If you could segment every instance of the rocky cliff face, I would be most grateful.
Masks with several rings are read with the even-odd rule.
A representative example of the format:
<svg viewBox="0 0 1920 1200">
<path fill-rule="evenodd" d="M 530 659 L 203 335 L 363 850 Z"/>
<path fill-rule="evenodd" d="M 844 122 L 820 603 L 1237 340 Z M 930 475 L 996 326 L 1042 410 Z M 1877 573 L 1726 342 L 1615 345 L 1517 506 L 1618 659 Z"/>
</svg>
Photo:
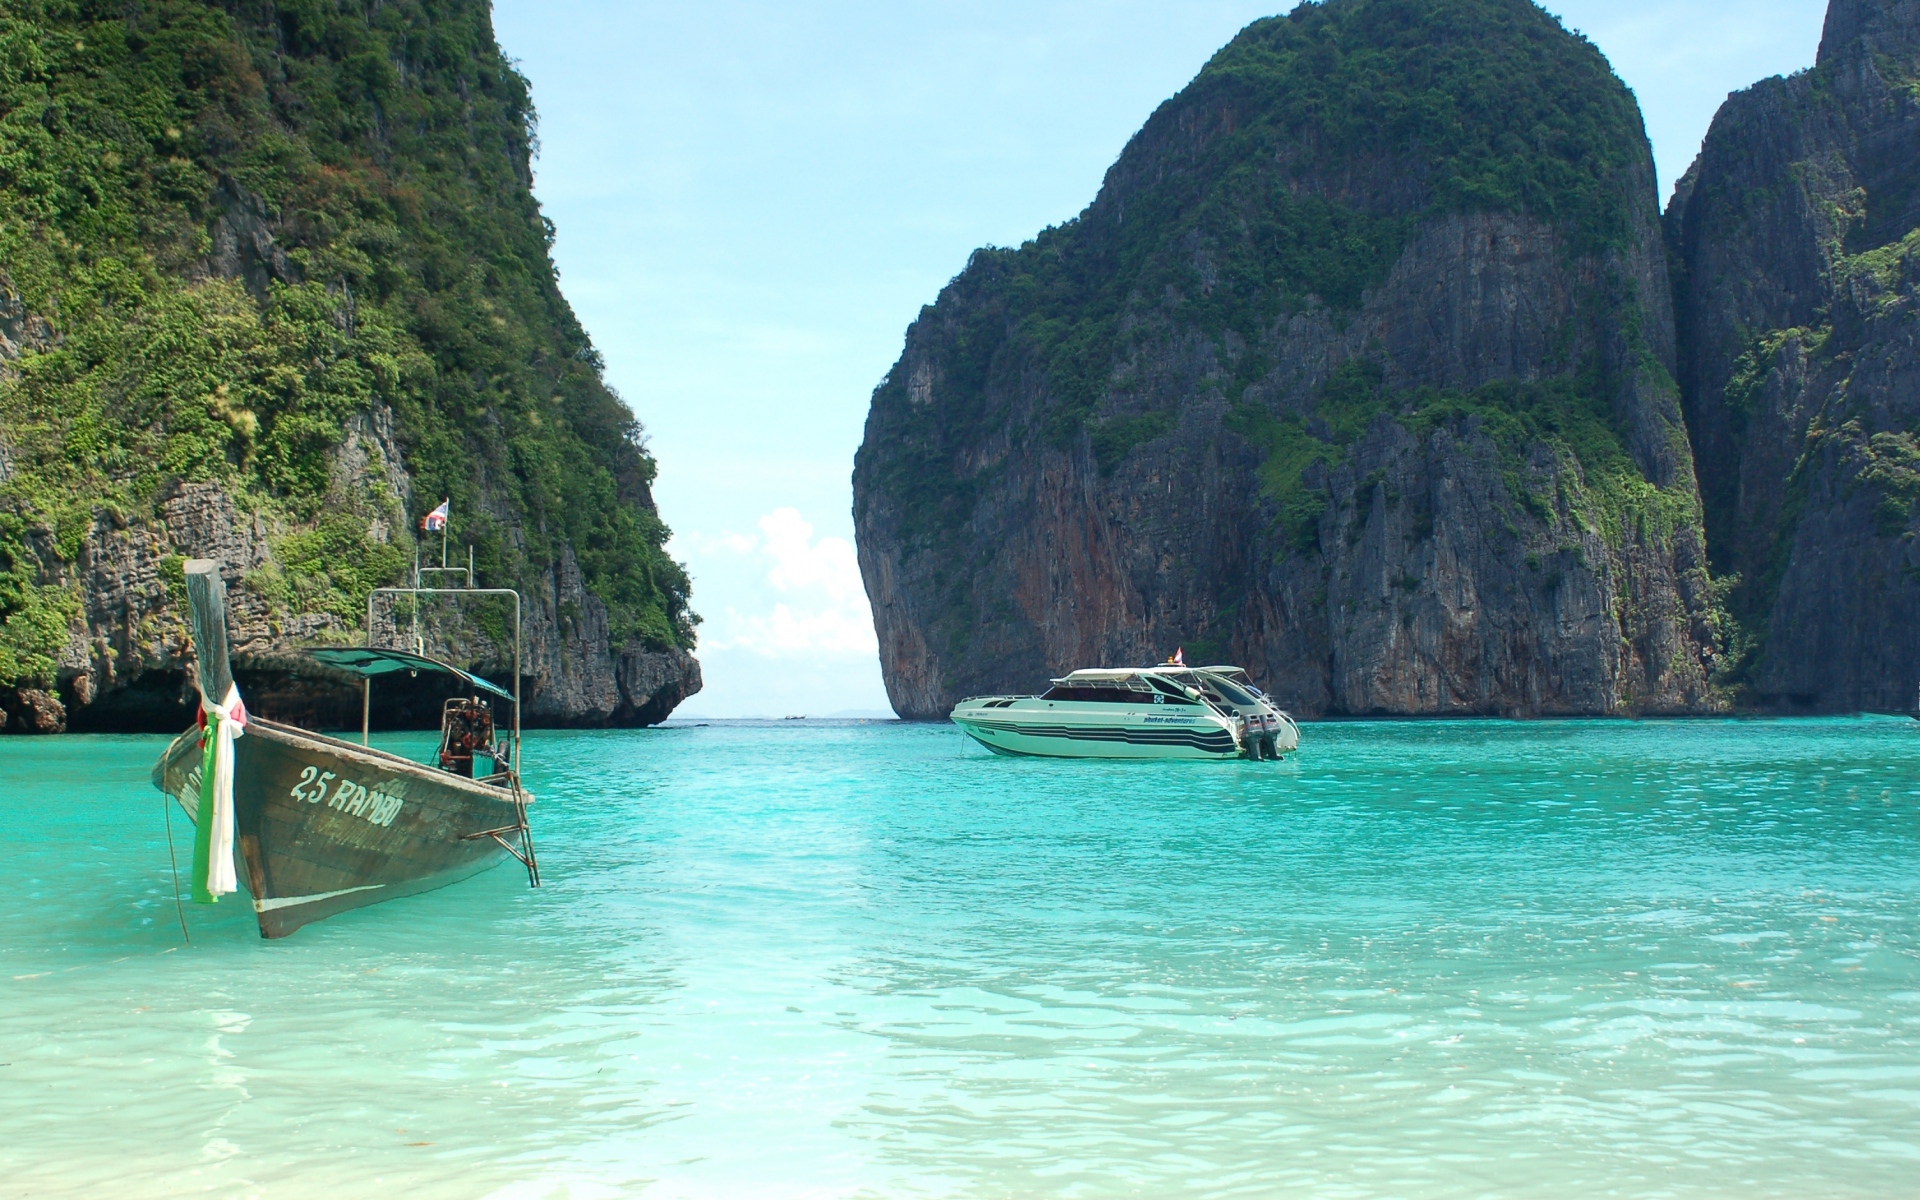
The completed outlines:
<svg viewBox="0 0 1920 1200">
<path fill-rule="evenodd" d="M 1912 710 L 1920 677 L 1920 514 L 1913 509 L 1920 492 L 1920 308 L 1920 1 L 1833 0 L 1815 69 L 1762 82 L 1726 102 L 1668 211 L 1687 420 L 1698 455 L 1709 540 L 1719 573 L 1739 579 L 1729 604 L 1745 630 L 1737 679 L 1759 706 L 1790 710 Z"/>
<path fill-rule="evenodd" d="M 237 675 L 254 711 L 332 726 L 358 722 L 357 687 L 300 664 L 299 646 L 358 639 L 369 591 L 405 580 L 419 512 L 451 497 L 457 546 L 473 543 L 482 584 L 517 587 L 526 597 L 522 672 L 531 724 L 654 724 L 700 686 L 684 572 L 666 557 L 641 430 L 601 379 L 599 359 L 555 285 L 546 225 L 530 193 L 532 116 L 524 82 L 499 55 L 484 3 L 164 4 L 105 11 L 27 0 L 0 16 L 0 567 L 0 726 L 10 731 L 178 729 L 191 718 L 180 564 L 194 556 L 220 560 L 228 584 Z M 428 649 L 501 678 L 513 668 L 506 612 L 426 623 Z M 399 684 L 375 689 L 377 721 L 433 720 L 433 697 Z"/>
<path fill-rule="evenodd" d="M 304 662 L 296 648 L 359 639 L 360 628 L 328 613 L 288 613 L 247 582 L 275 569 L 272 532 L 263 517 L 241 513 L 228 495 L 209 485 L 185 484 L 161 500 L 158 518 L 132 525 L 103 514 L 94 522 L 72 564 L 60 558 L 43 532 L 28 541 L 43 561 L 43 577 L 77 592 L 84 605 L 59 656 L 53 686 L 0 689 L 0 712 L 6 732 L 175 732 L 194 721 L 198 703 L 180 569 L 188 558 L 217 559 L 230 588 L 229 635 L 236 676 L 252 712 L 324 729 L 357 726 L 361 701 L 358 682 Z M 610 651 L 606 607 L 587 590 L 569 549 L 528 601 L 523 628 L 524 719 L 533 726 L 655 725 L 700 686 L 699 663 L 684 651 L 631 646 L 617 653 Z M 427 627 L 427 650 L 501 680 L 511 678 L 511 646 L 477 633 L 469 622 Z M 391 678 L 377 687 L 374 717 L 377 725 L 433 725 L 438 719 L 441 685 Z M 388 620 L 377 630 L 381 644 L 409 645 L 402 624 Z"/>
<path fill-rule="evenodd" d="M 1030 689 L 1073 667 L 1155 661 L 1183 645 L 1189 658 L 1240 662 L 1295 711 L 1311 714 L 1591 714 L 1710 711 L 1715 632 L 1693 471 L 1676 388 L 1669 293 L 1649 151 L 1632 100 L 1595 51 L 1524 0 L 1335 0 L 1248 27 L 1134 137 L 1084 214 L 1015 250 L 982 250 L 912 325 L 900 360 L 876 391 L 853 479 L 859 550 L 892 704 L 905 717 L 939 717 L 964 695 Z"/>
</svg>

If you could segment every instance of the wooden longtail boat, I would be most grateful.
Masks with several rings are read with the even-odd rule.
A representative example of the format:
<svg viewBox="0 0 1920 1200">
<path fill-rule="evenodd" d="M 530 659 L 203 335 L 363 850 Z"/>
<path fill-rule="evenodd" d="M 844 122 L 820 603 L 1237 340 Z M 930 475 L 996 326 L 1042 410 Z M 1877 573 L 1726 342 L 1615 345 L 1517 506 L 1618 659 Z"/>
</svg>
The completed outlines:
<svg viewBox="0 0 1920 1200">
<path fill-rule="evenodd" d="M 314 658 L 369 679 L 371 675 L 397 669 L 442 671 L 457 679 L 472 697 L 448 702 L 439 767 L 269 720 L 248 718 L 233 745 L 232 810 L 238 848 L 262 937 L 277 938 L 339 912 L 445 886 L 513 857 L 527 868 L 531 885 L 539 886 L 526 808 L 533 798 L 519 786 L 518 695 L 420 654 L 369 648 L 315 652 Z M 185 568 L 202 697 L 226 697 L 232 687 L 225 624 L 225 590 L 215 561 L 193 560 Z M 154 769 L 154 784 L 199 818 L 203 769 L 202 729 L 192 729 L 173 741 Z M 503 697 L 515 706 L 512 733 L 497 745 L 482 691 Z M 472 779 L 484 762 L 492 773 Z"/>
</svg>

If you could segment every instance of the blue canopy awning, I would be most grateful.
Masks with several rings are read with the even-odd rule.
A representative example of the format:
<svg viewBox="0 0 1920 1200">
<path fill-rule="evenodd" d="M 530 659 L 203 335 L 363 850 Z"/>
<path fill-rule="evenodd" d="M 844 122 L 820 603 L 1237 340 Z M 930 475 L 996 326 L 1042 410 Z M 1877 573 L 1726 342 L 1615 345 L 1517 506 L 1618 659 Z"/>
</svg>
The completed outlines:
<svg viewBox="0 0 1920 1200">
<path fill-rule="evenodd" d="M 395 649 L 352 647 L 310 649 L 307 653 L 310 658 L 325 665 L 365 677 L 370 677 L 402 670 L 416 672 L 424 670 L 449 674 L 474 688 L 510 701 L 514 699 L 512 693 L 484 679 L 446 663 L 426 656 Z"/>
</svg>

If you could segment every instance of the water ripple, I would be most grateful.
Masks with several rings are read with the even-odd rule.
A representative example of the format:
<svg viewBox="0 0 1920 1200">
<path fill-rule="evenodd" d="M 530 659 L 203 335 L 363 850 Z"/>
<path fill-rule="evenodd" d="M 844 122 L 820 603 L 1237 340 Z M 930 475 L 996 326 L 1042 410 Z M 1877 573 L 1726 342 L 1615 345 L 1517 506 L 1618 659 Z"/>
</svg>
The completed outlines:
<svg viewBox="0 0 1920 1200">
<path fill-rule="evenodd" d="M 159 798 L 144 783 L 158 739 L 0 740 L 0 791 L 16 851 L 0 928 L 0 1179 L 30 1195 L 811 1196 L 1879 1196 L 1911 1194 L 1920 1122 L 1920 742 L 1908 722 L 1322 724 L 1307 730 L 1308 752 L 1284 764 L 1076 764 L 990 758 L 948 728 L 785 723 L 536 736 L 531 747 L 547 888 L 532 893 L 508 870 L 260 943 L 243 904 L 191 911 L 194 945 L 178 947 Z"/>
</svg>

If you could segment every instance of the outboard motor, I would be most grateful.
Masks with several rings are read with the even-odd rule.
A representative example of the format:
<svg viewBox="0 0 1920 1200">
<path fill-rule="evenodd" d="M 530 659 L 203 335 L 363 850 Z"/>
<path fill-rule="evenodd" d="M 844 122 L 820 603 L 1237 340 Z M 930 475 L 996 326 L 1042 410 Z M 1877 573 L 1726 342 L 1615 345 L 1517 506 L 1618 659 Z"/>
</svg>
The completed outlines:
<svg viewBox="0 0 1920 1200">
<path fill-rule="evenodd" d="M 439 766 L 452 773 L 469 778 L 475 777 L 475 757 L 484 756 L 490 761 L 485 774 L 492 775 L 497 761 L 493 748 L 495 728 L 489 704 L 476 696 L 465 699 L 455 698 L 447 700 L 443 707 L 442 738 L 439 757 Z"/>
</svg>

